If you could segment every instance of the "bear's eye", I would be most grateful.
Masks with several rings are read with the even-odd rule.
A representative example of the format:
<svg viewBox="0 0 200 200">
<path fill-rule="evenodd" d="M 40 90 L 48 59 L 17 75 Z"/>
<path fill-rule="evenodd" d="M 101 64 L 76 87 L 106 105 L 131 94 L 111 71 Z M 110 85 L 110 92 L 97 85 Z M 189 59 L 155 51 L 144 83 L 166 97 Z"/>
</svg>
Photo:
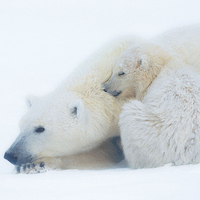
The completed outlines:
<svg viewBox="0 0 200 200">
<path fill-rule="evenodd" d="M 35 129 L 35 132 L 40 133 L 44 132 L 45 130 L 45 128 L 43 127 L 39 127 Z"/>
<path fill-rule="evenodd" d="M 123 72 L 119 72 L 118 75 L 121 76 L 126 74 Z"/>
<path fill-rule="evenodd" d="M 77 115 L 77 107 L 73 107 L 71 110 L 71 112 L 73 115 Z"/>
</svg>

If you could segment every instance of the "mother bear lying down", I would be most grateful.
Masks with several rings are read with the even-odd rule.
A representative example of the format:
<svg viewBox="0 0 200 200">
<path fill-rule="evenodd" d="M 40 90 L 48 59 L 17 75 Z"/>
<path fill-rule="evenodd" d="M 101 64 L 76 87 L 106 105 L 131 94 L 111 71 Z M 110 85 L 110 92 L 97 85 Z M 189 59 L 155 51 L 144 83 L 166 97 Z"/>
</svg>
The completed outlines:
<svg viewBox="0 0 200 200">
<path fill-rule="evenodd" d="M 12 145 L 7 151 L 3 157 L 18 167 L 17 171 L 21 173 L 35 173 L 44 171 L 45 168 L 58 169 L 67 169 L 71 168 L 82 169 L 93 169 L 111 167 L 123 159 L 122 152 L 119 147 L 118 142 L 115 137 L 119 136 L 118 119 L 124 101 L 119 101 L 114 98 L 103 91 L 102 85 L 111 75 L 114 64 L 119 55 L 134 43 L 141 40 L 135 37 L 124 37 L 111 42 L 107 45 L 95 53 L 75 70 L 56 90 L 51 93 L 40 98 L 33 97 L 29 98 L 29 104 L 30 108 L 20 122 L 20 134 Z"/>
</svg>

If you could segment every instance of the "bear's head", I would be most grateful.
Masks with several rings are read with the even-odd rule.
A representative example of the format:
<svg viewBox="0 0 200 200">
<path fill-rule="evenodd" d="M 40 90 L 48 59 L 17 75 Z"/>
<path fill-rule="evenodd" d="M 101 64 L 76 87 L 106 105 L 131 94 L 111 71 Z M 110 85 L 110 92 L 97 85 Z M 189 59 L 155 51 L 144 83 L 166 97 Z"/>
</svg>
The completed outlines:
<svg viewBox="0 0 200 200">
<path fill-rule="evenodd" d="M 167 52 L 157 45 L 152 44 L 148 43 L 142 43 L 144 44 L 135 45 L 126 50 L 118 59 L 114 65 L 113 72 L 110 78 L 104 85 L 105 91 L 118 98 L 125 99 L 132 97 L 137 98 L 135 99 L 140 99 L 144 92 L 159 73 L 161 69 L 170 59 L 170 57 Z"/>
<path fill-rule="evenodd" d="M 112 137 L 111 127 L 113 122 L 116 124 L 118 119 L 112 116 L 114 112 L 111 108 L 112 100 L 106 98 L 110 96 L 105 93 L 102 89 L 99 91 L 93 92 L 93 88 L 91 91 L 86 91 L 85 94 L 89 92 L 91 97 L 84 96 L 80 94 L 68 91 L 64 88 L 60 88 L 50 94 L 40 98 L 32 97 L 28 100 L 29 110 L 21 120 L 20 123 L 20 133 L 19 135 L 11 146 L 3 156 L 13 164 L 19 166 L 23 164 L 35 162 L 39 159 L 43 158 L 67 156 L 76 154 L 91 150 L 96 147 L 107 138 Z M 116 125 L 116 129 L 112 131 L 116 133 L 118 128 Z M 106 101 L 108 105 L 104 105 Z M 115 112 L 121 112 L 116 110 Z"/>
</svg>

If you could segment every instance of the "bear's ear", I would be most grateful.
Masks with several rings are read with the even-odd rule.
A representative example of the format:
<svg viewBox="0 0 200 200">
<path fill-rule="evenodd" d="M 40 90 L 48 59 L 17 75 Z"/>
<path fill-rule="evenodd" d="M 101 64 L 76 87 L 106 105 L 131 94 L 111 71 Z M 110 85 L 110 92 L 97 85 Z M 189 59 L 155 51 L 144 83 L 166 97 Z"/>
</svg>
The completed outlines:
<svg viewBox="0 0 200 200">
<path fill-rule="evenodd" d="M 142 58 L 141 56 L 138 62 L 139 67 L 143 70 L 146 71 L 148 71 L 150 66 L 150 64 L 146 56 L 142 56 Z"/>
<path fill-rule="evenodd" d="M 28 108 L 29 108 L 33 105 L 34 101 L 35 103 L 38 99 L 39 98 L 33 95 L 28 95 L 26 98 L 26 103 Z"/>
<path fill-rule="evenodd" d="M 71 115 L 76 118 L 81 119 L 83 119 L 85 115 L 86 109 L 84 104 L 82 100 L 81 99 L 77 99 L 75 100 L 68 105 L 69 110 Z"/>
</svg>

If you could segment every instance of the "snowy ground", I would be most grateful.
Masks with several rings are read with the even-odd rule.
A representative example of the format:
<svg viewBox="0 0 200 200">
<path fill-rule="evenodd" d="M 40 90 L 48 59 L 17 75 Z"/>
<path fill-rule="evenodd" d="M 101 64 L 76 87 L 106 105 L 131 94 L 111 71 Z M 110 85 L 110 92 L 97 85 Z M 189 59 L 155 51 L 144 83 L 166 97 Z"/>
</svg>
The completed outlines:
<svg viewBox="0 0 200 200">
<path fill-rule="evenodd" d="M 112 169 L 96 171 L 80 171 L 76 170 L 56 171 L 51 171 L 44 174 L 30 175 L 20 175 L 12 174 L 13 166 L 3 159 L 4 152 L 10 145 L 18 134 L 18 123 L 22 115 L 26 112 L 25 97 L 28 94 L 42 95 L 51 91 L 83 60 L 91 53 L 109 40 L 121 35 L 139 35 L 148 38 L 171 28 L 200 22 L 200 0 L 194 0 L 125 0 L 97 0 L 93 1 L 63 0 L 0 0 L 0 196 L 0 200 L 27 199 L 84 199 L 88 200 L 99 199 L 160 199 L 182 199 L 200 200 L 200 165 L 192 165 L 176 167 L 167 166 L 155 169 L 131 170 L 127 168 L 121 169 Z"/>
</svg>

